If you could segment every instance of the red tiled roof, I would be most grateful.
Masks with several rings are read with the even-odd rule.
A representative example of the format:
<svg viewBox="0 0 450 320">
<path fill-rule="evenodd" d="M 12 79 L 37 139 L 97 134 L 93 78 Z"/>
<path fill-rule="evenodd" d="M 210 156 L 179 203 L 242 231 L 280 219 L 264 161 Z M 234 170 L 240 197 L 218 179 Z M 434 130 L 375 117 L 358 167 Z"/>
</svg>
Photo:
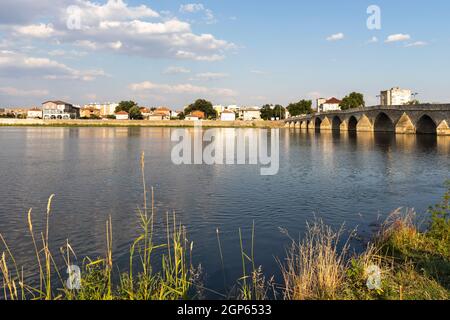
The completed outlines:
<svg viewBox="0 0 450 320">
<path fill-rule="evenodd" d="M 129 114 L 125 111 L 121 111 L 114 114 L 118 115 L 127 115 Z"/>
<path fill-rule="evenodd" d="M 339 104 L 343 101 L 336 99 L 338 98 L 333 97 L 329 99 L 324 103 L 329 104 Z"/>
</svg>

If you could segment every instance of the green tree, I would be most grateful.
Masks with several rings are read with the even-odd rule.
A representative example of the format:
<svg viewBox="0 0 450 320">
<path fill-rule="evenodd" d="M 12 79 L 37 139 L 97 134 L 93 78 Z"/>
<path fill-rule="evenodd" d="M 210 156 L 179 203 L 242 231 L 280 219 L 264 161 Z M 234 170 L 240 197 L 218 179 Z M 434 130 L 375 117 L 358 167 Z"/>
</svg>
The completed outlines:
<svg viewBox="0 0 450 320">
<path fill-rule="evenodd" d="M 129 118 L 132 120 L 142 120 L 143 118 L 143 116 L 138 106 L 135 106 L 130 109 L 129 110 Z"/>
<path fill-rule="evenodd" d="M 291 116 L 297 116 L 305 114 L 311 114 L 313 113 L 312 106 L 312 101 L 310 100 L 301 100 L 300 102 L 294 103 L 289 104 L 287 108 Z"/>
<path fill-rule="evenodd" d="M 417 105 L 421 104 L 419 100 L 415 99 L 413 100 L 408 102 L 407 105 Z"/>
<path fill-rule="evenodd" d="M 344 97 L 340 105 L 341 109 L 344 110 L 365 107 L 364 95 L 360 93 L 355 92 L 351 92 L 348 96 Z"/>
<path fill-rule="evenodd" d="M 273 109 L 273 117 L 278 118 L 281 120 L 284 120 L 286 117 L 286 110 L 283 106 L 279 105 L 275 105 L 275 107 Z"/>
<path fill-rule="evenodd" d="M 202 99 L 198 99 L 192 104 L 187 107 L 184 112 L 187 115 L 193 112 L 194 111 L 201 111 L 205 113 L 206 118 L 211 119 L 216 119 L 217 117 L 217 113 L 214 109 L 212 103 L 206 100 Z"/>
<path fill-rule="evenodd" d="M 267 104 L 263 106 L 262 105 L 261 112 L 261 118 L 264 120 L 269 120 L 273 117 L 274 113 L 273 112 L 272 105 Z"/>
<path fill-rule="evenodd" d="M 136 102 L 132 101 L 121 101 L 115 111 L 116 113 L 122 111 L 126 111 L 124 112 L 130 113 L 130 110 L 134 107 L 138 107 L 138 105 Z"/>
</svg>

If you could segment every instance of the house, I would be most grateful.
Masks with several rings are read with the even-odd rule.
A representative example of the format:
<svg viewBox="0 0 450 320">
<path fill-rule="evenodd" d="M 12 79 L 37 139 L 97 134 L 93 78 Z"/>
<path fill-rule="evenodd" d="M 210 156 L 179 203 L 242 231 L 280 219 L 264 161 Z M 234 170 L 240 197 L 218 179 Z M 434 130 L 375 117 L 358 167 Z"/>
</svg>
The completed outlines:
<svg viewBox="0 0 450 320">
<path fill-rule="evenodd" d="M 94 108 L 99 110 L 100 111 L 100 115 L 101 117 L 105 117 L 110 116 L 115 114 L 115 111 L 118 106 L 118 104 L 116 103 L 107 102 L 105 103 L 91 103 L 84 106 L 86 108 Z"/>
<path fill-rule="evenodd" d="M 129 120 L 129 114 L 125 111 L 119 111 L 121 112 L 116 112 L 115 115 L 117 120 Z"/>
<path fill-rule="evenodd" d="M 341 105 L 342 101 L 334 97 L 332 97 L 326 100 L 321 98 L 322 99 L 318 99 L 318 112 L 338 111 L 341 110 L 340 103 Z"/>
<path fill-rule="evenodd" d="M 200 119 L 198 117 L 191 114 L 189 116 L 188 114 L 185 118 L 186 121 L 199 121 Z"/>
<path fill-rule="evenodd" d="M 101 116 L 101 110 L 95 107 L 91 106 L 84 106 L 80 111 L 80 117 L 83 118 L 100 118 Z"/>
<path fill-rule="evenodd" d="M 197 110 L 195 111 L 193 111 L 190 115 L 199 119 L 199 120 L 203 120 L 206 119 L 206 114 L 204 112 Z"/>
<path fill-rule="evenodd" d="M 42 119 L 42 110 L 38 108 L 33 108 L 29 110 L 28 110 L 27 114 L 27 118 L 32 119 Z"/>
<path fill-rule="evenodd" d="M 234 121 L 236 120 L 236 116 L 235 112 L 228 110 L 223 110 L 220 116 L 221 121 Z"/>
<path fill-rule="evenodd" d="M 148 116 L 147 120 L 152 121 L 163 121 L 164 119 L 163 115 L 153 113 Z"/>
<path fill-rule="evenodd" d="M 196 110 L 198 111 L 194 111 L 190 114 L 186 116 L 185 120 L 190 121 L 197 121 L 206 119 L 206 114 L 204 112 L 200 111 Z"/>
<path fill-rule="evenodd" d="M 239 111 L 239 118 L 245 121 L 261 120 L 261 113 L 260 108 L 256 107 L 247 107 L 245 108 L 241 108 Z"/>
<path fill-rule="evenodd" d="M 150 108 L 142 107 L 139 109 L 144 119 L 144 120 L 148 120 L 152 113 L 153 112 L 149 109 Z"/>
<path fill-rule="evenodd" d="M 380 94 L 380 103 L 382 106 L 401 105 L 405 105 L 411 102 L 412 100 L 412 91 L 407 89 L 402 89 L 398 87 L 393 88 L 389 90 L 383 91 Z"/>
<path fill-rule="evenodd" d="M 162 116 L 164 120 L 170 120 L 171 116 L 171 112 L 170 108 L 166 107 L 158 107 L 154 112 L 155 115 L 160 115 Z"/>
<path fill-rule="evenodd" d="M 80 108 L 76 107 L 69 103 L 63 101 L 57 100 L 55 101 L 47 101 L 42 103 L 42 107 L 43 119 L 75 119 L 80 117 Z"/>
</svg>

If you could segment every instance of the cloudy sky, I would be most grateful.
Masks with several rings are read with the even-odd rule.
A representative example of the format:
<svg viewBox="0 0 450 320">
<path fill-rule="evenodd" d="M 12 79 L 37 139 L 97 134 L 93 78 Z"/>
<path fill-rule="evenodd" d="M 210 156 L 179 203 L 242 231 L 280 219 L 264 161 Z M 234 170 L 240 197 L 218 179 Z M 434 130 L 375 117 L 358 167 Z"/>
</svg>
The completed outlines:
<svg viewBox="0 0 450 320">
<path fill-rule="evenodd" d="M 261 105 L 265 103 L 288 103 L 302 98 L 341 97 L 352 91 L 364 92 L 368 104 L 375 104 L 380 90 L 396 86 L 409 88 L 420 93 L 419 99 L 433 102 L 450 102 L 449 78 L 450 62 L 448 55 L 450 51 L 450 2 L 446 0 L 423 1 L 381 0 L 328 0 L 304 1 L 296 0 L 264 1 L 250 0 L 202 1 L 194 2 L 173 0 L 0 0 L 0 106 L 33 106 L 49 99 L 63 99 L 75 104 L 132 99 L 149 106 L 168 105 L 177 109 L 198 98 L 207 98 L 218 104 Z"/>
</svg>

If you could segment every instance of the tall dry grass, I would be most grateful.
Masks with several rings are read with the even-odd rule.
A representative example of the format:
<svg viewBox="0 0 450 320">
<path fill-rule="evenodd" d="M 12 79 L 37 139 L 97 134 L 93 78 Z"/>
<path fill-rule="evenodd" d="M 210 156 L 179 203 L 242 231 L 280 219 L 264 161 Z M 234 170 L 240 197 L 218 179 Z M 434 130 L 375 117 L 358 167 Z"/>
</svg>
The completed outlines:
<svg viewBox="0 0 450 320">
<path fill-rule="evenodd" d="M 338 291 L 344 281 L 347 262 L 346 258 L 349 247 L 348 240 L 340 248 L 340 243 L 342 230 L 336 232 L 324 224 L 322 220 L 318 220 L 311 224 L 307 223 L 307 230 L 305 238 L 299 242 L 293 241 L 291 248 L 287 252 L 287 256 L 285 262 L 280 264 L 284 281 L 284 298 L 290 300 L 323 300 L 334 299 L 337 297 Z"/>
</svg>

